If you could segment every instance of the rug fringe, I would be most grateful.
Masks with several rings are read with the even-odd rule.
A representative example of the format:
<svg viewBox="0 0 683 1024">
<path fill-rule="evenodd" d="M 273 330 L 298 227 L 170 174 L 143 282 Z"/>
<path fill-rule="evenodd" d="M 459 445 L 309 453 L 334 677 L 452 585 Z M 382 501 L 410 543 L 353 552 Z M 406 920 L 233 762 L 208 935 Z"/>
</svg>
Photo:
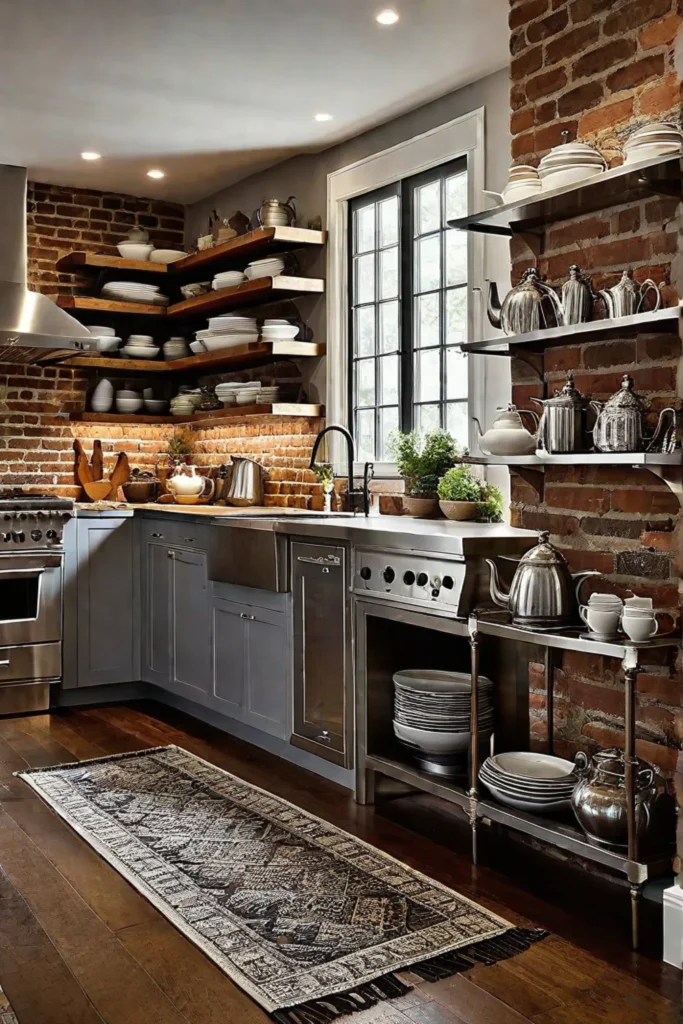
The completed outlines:
<svg viewBox="0 0 683 1024">
<path fill-rule="evenodd" d="M 399 998 L 413 990 L 393 972 L 346 992 L 307 1002 L 294 1007 L 273 1011 L 270 1015 L 275 1024 L 331 1024 L 341 1017 L 370 1008 L 381 1001 Z M 471 969 L 479 963 L 488 966 L 511 958 L 528 949 L 531 945 L 544 939 L 549 933 L 542 929 L 519 928 L 510 929 L 493 939 L 486 939 L 408 967 L 404 969 L 429 982 L 441 980 Z"/>
</svg>

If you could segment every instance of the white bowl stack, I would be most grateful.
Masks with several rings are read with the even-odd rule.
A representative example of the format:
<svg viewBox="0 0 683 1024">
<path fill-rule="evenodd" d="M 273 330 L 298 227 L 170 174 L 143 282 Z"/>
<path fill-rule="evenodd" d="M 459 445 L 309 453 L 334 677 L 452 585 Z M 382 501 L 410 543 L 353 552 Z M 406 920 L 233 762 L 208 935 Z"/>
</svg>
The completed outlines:
<svg viewBox="0 0 683 1024">
<path fill-rule="evenodd" d="M 542 183 L 537 169 L 530 165 L 518 165 L 510 168 L 508 182 L 502 193 L 502 197 L 505 203 L 510 203 L 533 197 L 542 190 Z"/>
<path fill-rule="evenodd" d="M 540 161 L 538 171 L 544 192 L 563 187 L 567 187 L 587 178 L 601 174 L 607 169 L 606 161 L 600 152 L 588 144 L 579 142 L 569 142 L 555 147 Z"/>
<path fill-rule="evenodd" d="M 288 319 L 279 319 L 271 318 L 264 320 L 261 332 L 261 336 L 264 341 L 269 341 L 292 340 L 296 338 L 300 330 L 299 324 L 292 324 Z"/>
<path fill-rule="evenodd" d="M 128 358 L 154 359 L 159 355 L 160 347 L 156 345 L 153 337 L 144 335 L 130 335 L 127 340 L 125 345 L 120 351 L 121 357 Z"/>
<path fill-rule="evenodd" d="M 555 813 L 570 809 L 570 801 L 572 793 L 579 780 L 575 772 L 575 763 L 552 755 L 532 752 L 509 752 L 495 755 L 486 759 L 480 768 L 479 779 L 498 801 L 508 806 L 541 814 Z"/>
<path fill-rule="evenodd" d="M 224 406 L 243 405 L 255 405 L 260 404 L 258 400 L 261 390 L 261 381 L 259 381 L 233 383 L 235 382 L 221 383 L 215 386 L 215 391 L 217 396 Z"/>
<path fill-rule="evenodd" d="M 248 280 L 253 280 L 266 277 L 275 277 L 283 274 L 285 267 L 285 260 L 279 257 L 268 257 L 263 259 L 251 262 L 246 268 L 245 275 Z"/>
<path fill-rule="evenodd" d="M 623 148 L 624 160 L 626 164 L 654 159 L 669 154 L 679 154 L 683 152 L 683 132 L 677 125 L 666 122 L 659 122 L 645 125 L 637 129 L 624 144 Z"/>
<path fill-rule="evenodd" d="M 407 746 L 425 769 L 444 775 L 454 774 L 453 767 L 461 764 L 469 749 L 471 741 L 471 679 L 468 673 L 436 670 L 407 670 L 394 673 L 394 733 L 401 743 Z M 485 677 L 479 677 L 479 733 L 484 738 L 493 731 L 493 683 Z"/>
<path fill-rule="evenodd" d="M 160 287 L 157 285 L 134 282 L 117 281 L 105 283 L 101 290 L 101 297 L 117 301 L 132 302 L 154 305 L 166 306 L 170 303 L 168 297 L 160 292 Z"/>
<path fill-rule="evenodd" d="M 207 351 L 213 351 L 258 341 L 259 331 L 254 317 L 239 316 L 230 314 L 209 319 L 207 330 L 198 331 L 195 336 L 196 340 L 202 342 Z"/>
<path fill-rule="evenodd" d="M 245 282 L 247 278 L 244 272 L 232 270 L 219 273 L 214 276 L 212 283 L 213 290 L 220 290 L 235 287 Z"/>
</svg>

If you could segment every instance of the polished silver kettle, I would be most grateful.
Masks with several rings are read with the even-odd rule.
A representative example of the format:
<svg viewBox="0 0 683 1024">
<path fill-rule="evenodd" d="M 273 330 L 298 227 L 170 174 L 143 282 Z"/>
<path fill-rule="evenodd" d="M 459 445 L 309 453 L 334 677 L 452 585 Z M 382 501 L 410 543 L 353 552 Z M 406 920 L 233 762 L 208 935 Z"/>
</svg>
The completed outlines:
<svg viewBox="0 0 683 1024">
<path fill-rule="evenodd" d="M 234 456 L 232 478 L 225 499 L 229 504 L 236 506 L 251 506 L 263 504 L 263 469 L 261 465 L 253 460 Z"/>
<path fill-rule="evenodd" d="M 578 624 L 579 589 L 584 579 L 601 574 L 596 571 L 587 570 L 571 574 L 563 554 L 549 542 L 549 532 L 542 531 L 537 544 L 520 559 L 508 593 L 502 589 L 496 563 L 490 559 L 486 560 L 491 572 L 490 583 L 491 597 L 496 604 L 509 610 L 512 616 L 512 624 L 532 629 L 550 629 Z"/>
</svg>

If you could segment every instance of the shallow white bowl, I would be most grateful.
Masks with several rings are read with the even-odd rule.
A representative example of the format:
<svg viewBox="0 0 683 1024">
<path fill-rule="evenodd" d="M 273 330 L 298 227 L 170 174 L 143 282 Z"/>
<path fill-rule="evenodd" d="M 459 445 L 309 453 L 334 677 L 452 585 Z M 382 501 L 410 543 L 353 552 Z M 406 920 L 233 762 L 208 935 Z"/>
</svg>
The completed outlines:
<svg viewBox="0 0 683 1024">
<path fill-rule="evenodd" d="M 152 252 L 155 247 L 151 244 L 128 242 L 122 242 L 117 245 L 117 249 L 123 258 L 141 261 L 149 261 Z"/>
<path fill-rule="evenodd" d="M 139 392 L 135 390 L 131 389 L 120 389 L 117 393 L 118 396 L 122 398 L 140 398 Z"/>
<path fill-rule="evenodd" d="M 471 731 L 447 733 L 442 733 L 405 726 L 393 721 L 394 732 L 397 737 L 427 753 L 440 754 L 458 753 L 468 749 L 471 742 Z"/>
<path fill-rule="evenodd" d="M 579 183 L 579 182 L 603 173 L 605 169 L 601 166 L 573 166 L 575 167 L 565 168 L 558 170 L 553 170 L 542 176 L 543 191 L 549 191 Z"/>
<path fill-rule="evenodd" d="M 558 780 L 563 779 L 575 771 L 575 764 L 568 760 L 547 754 L 522 751 L 520 752 L 508 752 L 495 755 L 490 759 L 498 768 L 508 775 L 522 779 L 547 779 Z"/>
<path fill-rule="evenodd" d="M 130 334 L 127 339 L 127 345 L 137 346 L 138 345 L 154 345 L 155 343 L 153 337 L 148 335 L 142 335 Z"/>
<path fill-rule="evenodd" d="M 195 354 L 201 354 L 206 352 L 206 349 L 201 341 L 194 341 L 189 344 L 190 350 Z"/>
<path fill-rule="evenodd" d="M 130 358 L 148 359 L 149 360 L 156 358 L 160 350 L 157 346 L 125 346 L 119 350 L 125 357 Z"/>
<path fill-rule="evenodd" d="M 95 338 L 90 347 L 100 352 L 109 352 L 117 350 L 121 344 L 121 338 L 113 336 L 108 336 L 106 337 Z"/>
<path fill-rule="evenodd" d="M 167 412 L 169 403 L 165 400 L 153 399 L 145 399 L 144 403 L 146 411 L 153 415 L 162 415 Z"/>
<path fill-rule="evenodd" d="M 287 327 L 267 327 L 263 326 L 261 333 L 263 338 L 267 340 L 293 340 L 299 334 L 299 329 L 297 326 Z"/>
<path fill-rule="evenodd" d="M 90 334 L 97 337 L 116 336 L 116 331 L 114 328 L 96 325 L 86 327 Z"/>
<path fill-rule="evenodd" d="M 122 398 L 117 394 L 115 401 L 116 408 L 118 412 L 123 414 L 139 412 L 143 405 L 143 399 L 139 397 L 135 399 L 129 398 Z"/>
<path fill-rule="evenodd" d="M 167 249 L 154 249 L 149 257 L 151 262 L 159 264 L 168 264 L 173 262 L 186 256 L 185 252 Z"/>
</svg>

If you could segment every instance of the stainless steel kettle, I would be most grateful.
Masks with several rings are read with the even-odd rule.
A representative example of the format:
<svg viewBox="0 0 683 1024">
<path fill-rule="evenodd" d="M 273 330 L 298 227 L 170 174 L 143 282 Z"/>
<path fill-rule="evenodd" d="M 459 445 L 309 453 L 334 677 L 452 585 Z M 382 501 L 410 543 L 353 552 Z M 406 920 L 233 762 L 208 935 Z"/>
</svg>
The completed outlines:
<svg viewBox="0 0 683 1024">
<path fill-rule="evenodd" d="M 563 554 L 549 542 L 549 533 L 542 531 L 536 546 L 532 548 L 520 559 L 508 593 L 501 588 L 497 565 L 493 560 L 487 559 L 491 574 L 490 583 L 491 597 L 496 604 L 509 610 L 512 616 L 512 624 L 532 629 L 550 629 L 578 624 L 579 591 L 582 581 L 591 576 L 599 576 L 600 572 L 587 570 L 571 574 Z"/>
<path fill-rule="evenodd" d="M 225 497 L 226 502 L 235 506 L 251 506 L 263 504 L 263 469 L 260 464 L 250 459 L 234 457 L 233 462 L 233 471 L 229 489 Z"/>
<path fill-rule="evenodd" d="M 294 203 L 296 197 L 290 196 L 284 203 L 276 199 L 263 200 L 262 204 L 254 213 L 252 220 L 254 226 L 261 227 L 295 226 L 296 222 L 296 209 Z"/>
</svg>

